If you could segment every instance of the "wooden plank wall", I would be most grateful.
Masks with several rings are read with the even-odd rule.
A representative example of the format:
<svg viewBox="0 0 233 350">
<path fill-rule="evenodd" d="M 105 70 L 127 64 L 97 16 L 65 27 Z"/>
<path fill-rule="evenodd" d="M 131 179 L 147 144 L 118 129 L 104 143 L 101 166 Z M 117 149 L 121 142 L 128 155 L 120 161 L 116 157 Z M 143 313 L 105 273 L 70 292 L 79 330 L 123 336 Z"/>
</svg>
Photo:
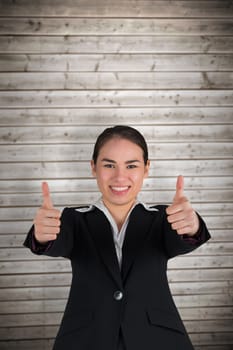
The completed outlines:
<svg viewBox="0 0 233 350">
<path fill-rule="evenodd" d="M 70 267 L 66 260 L 35 257 L 21 245 L 37 208 L 41 204 L 40 182 L 47 179 L 52 189 L 55 206 L 60 207 L 90 203 L 99 196 L 88 165 L 96 135 L 107 126 L 122 123 L 134 126 L 143 132 L 149 143 L 152 165 L 150 175 L 144 186 L 142 197 L 147 203 L 169 203 L 174 193 L 176 176 L 181 173 L 185 176 L 186 192 L 199 212 L 204 216 L 213 237 L 209 243 L 190 255 L 172 260 L 168 272 L 171 289 L 196 350 L 233 350 L 233 238 L 232 234 L 233 186 L 233 142 L 233 1 L 219 1 L 93 0 L 42 0 L 38 1 L 24 0 L 12 1 L 0 0 L 0 140 L 1 144 L 0 199 L 0 275 L 0 350 L 50 350 L 64 309 L 70 282 Z"/>
</svg>

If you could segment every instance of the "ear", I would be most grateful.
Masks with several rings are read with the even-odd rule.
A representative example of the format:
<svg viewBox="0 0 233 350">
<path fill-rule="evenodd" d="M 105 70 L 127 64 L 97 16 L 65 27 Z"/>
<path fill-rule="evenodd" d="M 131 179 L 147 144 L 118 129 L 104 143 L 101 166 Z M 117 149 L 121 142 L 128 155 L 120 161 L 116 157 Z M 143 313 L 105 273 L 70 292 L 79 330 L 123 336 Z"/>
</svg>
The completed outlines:
<svg viewBox="0 0 233 350">
<path fill-rule="evenodd" d="M 147 160 L 147 164 L 145 165 L 144 178 L 147 178 L 149 173 L 150 164 L 150 160 Z"/>
<path fill-rule="evenodd" d="M 91 165 L 92 174 L 95 178 L 96 176 L 96 166 L 93 160 L 92 159 L 90 163 Z"/>
</svg>

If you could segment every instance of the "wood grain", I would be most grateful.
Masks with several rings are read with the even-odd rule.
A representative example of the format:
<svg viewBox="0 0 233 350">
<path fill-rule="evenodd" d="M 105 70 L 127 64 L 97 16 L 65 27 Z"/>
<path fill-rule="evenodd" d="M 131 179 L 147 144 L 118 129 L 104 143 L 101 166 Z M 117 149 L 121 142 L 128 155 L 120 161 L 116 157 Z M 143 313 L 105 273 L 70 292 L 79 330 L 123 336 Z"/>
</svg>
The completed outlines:
<svg viewBox="0 0 233 350">
<path fill-rule="evenodd" d="M 100 195 L 90 170 L 90 160 L 96 136 L 105 128 L 117 124 L 127 124 L 137 128 L 144 134 L 148 142 L 151 165 L 149 177 L 144 184 L 140 199 L 150 204 L 169 204 L 173 198 L 177 174 L 183 174 L 185 178 L 185 192 L 208 225 L 212 238 L 207 244 L 188 255 L 169 261 L 168 278 L 170 288 L 196 350 L 231 350 L 233 345 L 233 296 L 232 292 L 233 266 L 232 210 L 233 206 L 233 145 L 232 141 L 233 129 L 233 10 L 232 1 L 221 0 L 183 1 L 132 0 L 126 1 L 98 0 L 98 7 L 95 0 L 70 0 L 10 1 L 0 0 L 0 208 L 0 350 L 51 350 L 66 303 L 71 279 L 71 266 L 67 260 L 34 256 L 22 245 L 37 209 L 41 204 L 41 181 L 48 180 L 56 207 L 75 206 L 93 203 Z"/>
</svg>

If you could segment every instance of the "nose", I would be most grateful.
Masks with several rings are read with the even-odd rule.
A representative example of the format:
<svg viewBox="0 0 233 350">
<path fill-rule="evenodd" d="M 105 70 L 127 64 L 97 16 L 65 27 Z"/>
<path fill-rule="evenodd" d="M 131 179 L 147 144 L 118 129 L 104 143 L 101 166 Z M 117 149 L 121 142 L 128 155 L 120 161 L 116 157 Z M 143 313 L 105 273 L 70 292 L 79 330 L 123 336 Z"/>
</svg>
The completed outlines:
<svg viewBox="0 0 233 350">
<path fill-rule="evenodd" d="M 117 166 L 119 167 L 116 167 L 114 175 L 115 179 L 119 180 L 117 181 L 119 182 L 124 179 L 126 178 L 126 169 L 123 167 Z"/>
</svg>

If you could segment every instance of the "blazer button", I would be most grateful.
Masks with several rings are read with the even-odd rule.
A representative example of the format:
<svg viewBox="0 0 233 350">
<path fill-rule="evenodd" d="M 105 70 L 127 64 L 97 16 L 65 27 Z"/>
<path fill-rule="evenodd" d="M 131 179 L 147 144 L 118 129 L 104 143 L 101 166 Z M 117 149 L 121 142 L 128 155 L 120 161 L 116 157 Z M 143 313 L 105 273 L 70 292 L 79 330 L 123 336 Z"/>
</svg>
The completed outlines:
<svg viewBox="0 0 233 350">
<path fill-rule="evenodd" d="M 114 294 L 114 299 L 118 301 L 122 299 L 123 297 L 123 293 L 120 291 L 115 291 Z"/>
</svg>

